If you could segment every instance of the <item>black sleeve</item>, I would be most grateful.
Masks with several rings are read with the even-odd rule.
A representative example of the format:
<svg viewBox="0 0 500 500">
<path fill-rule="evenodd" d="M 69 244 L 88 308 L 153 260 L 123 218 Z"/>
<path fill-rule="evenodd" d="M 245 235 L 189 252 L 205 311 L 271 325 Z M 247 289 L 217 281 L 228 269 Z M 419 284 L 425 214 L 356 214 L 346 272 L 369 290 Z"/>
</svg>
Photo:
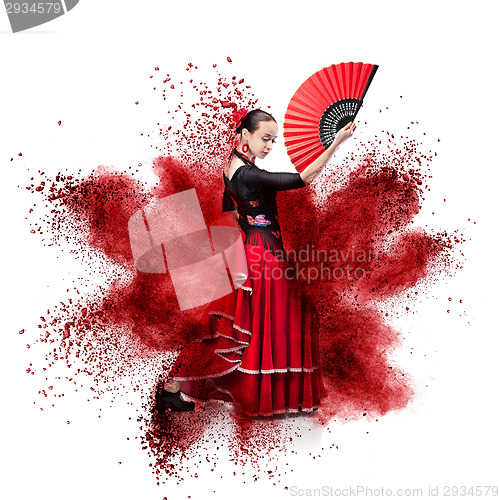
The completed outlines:
<svg viewBox="0 0 500 500">
<path fill-rule="evenodd" d="M 276 173 L 266 171 L 254 166 L 243 169 L 240 175 L 242 182 L 251 189 L 257 189 L 282 191 L 300 188 L 306 186 L 299 173 L 292 173 L 284 172 Z"/>
<path fill-rule="evenodd" d="M 227 187 L 225 187 L 223 196 L 222 211 L 222 212 L 235 210 L 236 206 L 233 201 L 230 193 Z"/>
</svg>

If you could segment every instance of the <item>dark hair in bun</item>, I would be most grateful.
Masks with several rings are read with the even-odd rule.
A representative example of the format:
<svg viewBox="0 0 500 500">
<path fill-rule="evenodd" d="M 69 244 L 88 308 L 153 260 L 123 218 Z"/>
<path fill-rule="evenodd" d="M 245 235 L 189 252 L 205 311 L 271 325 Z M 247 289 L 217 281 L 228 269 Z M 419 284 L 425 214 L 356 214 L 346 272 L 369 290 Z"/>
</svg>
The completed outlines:
<svg viewBox="0 0 500 500">
<path fill-rule="evenodd" d="M 236 129 L 236 133 L 240 134 L 244 128 L 248 130 L 251 133 L 255 132 L 259 127 L 259 123 L 265 121 L 276 121 L 272 115 L 264 111 L 259 109 L 255 109 L 247 113 L 242 120 L 240 124 Z"/>
</svg>

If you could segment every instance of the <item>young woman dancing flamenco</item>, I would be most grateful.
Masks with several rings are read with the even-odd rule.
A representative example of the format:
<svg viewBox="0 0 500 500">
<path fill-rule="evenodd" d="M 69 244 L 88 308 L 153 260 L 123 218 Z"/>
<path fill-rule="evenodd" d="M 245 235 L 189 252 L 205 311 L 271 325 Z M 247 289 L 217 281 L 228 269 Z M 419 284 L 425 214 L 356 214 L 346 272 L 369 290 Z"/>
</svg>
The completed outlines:
<svg viewBox="0 0 500 500">
<path fill-rule="evenodd" d="M 277 192 L 305 187 L 318 173 L 342 143 L 353 134 L 356 126 L 351 122 L 338 132 L 332 144 L 323 154 L 300 173 L 272 173 L 256 167 L 256 159 L 264 160 L 271 151 L 278 134 L 277 122 L 269 113 L 258 109 L 248 112 L 241 110 L 237 113 L 236 133 L 239 137 L 238 145 L 232 152 L 223 173 L 224 186 L 222 211 L 233 211 L 241 230 L 247 262 L 248 274 L 246 281 L 227 297 L 224 310 L 208 312 L 216 326 L 211 335 L 199 342 L 191 342 L 184 347 L 163 384 L 156 392 L 157 411 L 163 414 L 168 407 L 173 411 L 192 411 L 195 403 L 181 399 L 181 392 L 191 398 L 203 400 L 220 400 L 234 403 L 242 413 L 252 416 L 264 416 L 317 409 L 326 393 L 321 377 L 316 329 L 312 327 L 299 295 L 283 271 L 283 243 L 278 218 L 276 199 Z"/>
</svg>

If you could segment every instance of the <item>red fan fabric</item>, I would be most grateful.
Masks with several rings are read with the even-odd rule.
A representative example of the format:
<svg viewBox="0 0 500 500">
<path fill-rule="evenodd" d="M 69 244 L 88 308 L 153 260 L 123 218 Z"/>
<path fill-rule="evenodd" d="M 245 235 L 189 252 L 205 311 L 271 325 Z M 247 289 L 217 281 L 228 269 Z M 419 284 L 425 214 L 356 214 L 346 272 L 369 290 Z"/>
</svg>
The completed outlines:
<svg viewBox="0 0 500 500">
<path fill-rule="evenodd" d="M 211 327 L 210 335 L 200 342 L 192 342 L 183 349 L 169 375 L 173 379 L 181 381 L 181 392 L 195 399 L 228 401 L 236 404 L 243 413 L 252 416 L 267 416 L 289 412 L 310 411 L 319 406 L 321 398 L 327 396 L 320 375 L 317 329 L 314 325 L 314 316 L 307 311 L 295 282 L 288 279 L 285 272 L 287 265 L 264 247 L 263 241 L 244 245 L 249 273 L 246 282 L 229 296 L 223 309 L 209 311 Z"/>
</svg>

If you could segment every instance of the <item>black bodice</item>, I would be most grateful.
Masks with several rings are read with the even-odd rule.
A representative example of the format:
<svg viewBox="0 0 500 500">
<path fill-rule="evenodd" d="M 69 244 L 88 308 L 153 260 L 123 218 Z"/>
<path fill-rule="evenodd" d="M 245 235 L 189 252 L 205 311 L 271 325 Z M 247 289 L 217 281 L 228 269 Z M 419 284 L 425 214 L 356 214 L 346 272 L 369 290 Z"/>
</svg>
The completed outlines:
<svg viewBox="0 0 500 500">
<path fill-rule="evenodd" d="M 276 197 L 278 191 L 296 189 L 306 186 L 299 173 L 289 173 L 285 172 L 275 173 L 266 171 L 259 168 L 248 158 L 234 149 L 231 155 L 235 155 L 244 162 L 233 174 L 230 181 L 223 172 L 223 177 L 225 185 L 222 208 L 222 212 L 236 209 L 239 215 L 238 224 L 246 235 L 245 244 L 257 244 L 260 240 L 275 256 L 277 250 L 284 252 L 280 226 L 278 220 Z"/>
</svg>

